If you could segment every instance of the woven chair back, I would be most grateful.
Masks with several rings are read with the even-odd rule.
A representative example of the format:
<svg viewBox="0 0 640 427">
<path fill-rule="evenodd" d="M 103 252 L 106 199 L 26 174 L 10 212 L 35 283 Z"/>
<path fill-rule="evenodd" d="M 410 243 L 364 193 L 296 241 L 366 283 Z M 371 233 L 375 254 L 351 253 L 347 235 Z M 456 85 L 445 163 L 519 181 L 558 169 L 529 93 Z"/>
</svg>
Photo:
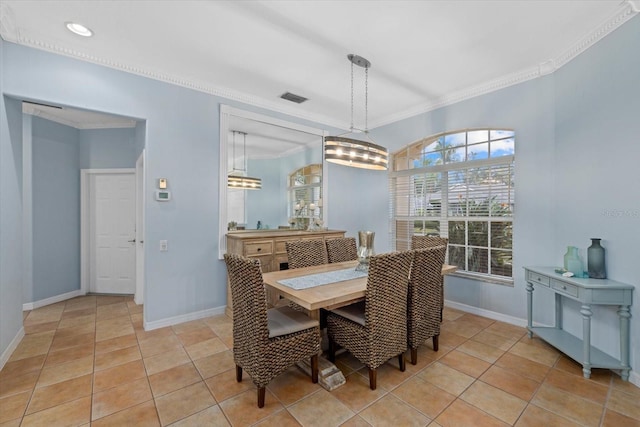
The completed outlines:
<svg viewBox="0 0 640 427">
<path fill-rule="evenodd" d="M 435 247 L 440 246 L 448 246 L 448 238 L 446 238 L 435 236 L 421 236 L 413 235 L 411 242 L 411 249 L 419 249 Z"/>
<path fill-rule="evenodd" d="M 442 270 L 447 246 L 438 246 L 431 248 L 414 250 L 414 260 L 411 271 L 408 296 L 408 337 L 410 347 L 416 347 L 429 338 L 440 333 L 442 302 Z"/>
<path fill-rule="evenodd" d="M 233 312 L 234 351 L 237 357 L 242 359 L 250 354 L 260 351 L 261 343 L 266 343 L 269 335 L 267 320 L 267 308 L 266 293 L 262 278 L 262 274 L 259 261 L 255 259 L 246 258 L 236 254 L 225 254 L 224 257 L 227 268 L 232 296 Z"/>
<path fill-rule="evenodd" d="M 326 246 L 329 263 L 333 263 L 346 261 L 357 260 L 357 252 L 356 239 L 353 237 L 340 238 L 330 239 L 326 241 Z"/>
<path fill-rule="evenodd" d="M 377 255 L 370 258 L 367 286 L 365 298 L 365 327 L 368 331 L 368 340 L 376 344 L 372 346 L 371 359 L 376 361 L 369 366 L 378 366 L 406 349 L 407 341 L 406 331 L 407 321 L 407 307 L 408 283 L 413 257 L 413 251 L 404 251 Z"/>
<path fill-rule="evenodd" d="M 288 261 L 288 267 L 291 269 L 328 264 L 328 259 L 326 247 L 324 241 L 321 239 L 290 241 L 286 242 L 286 249 Z"/>
</svg>

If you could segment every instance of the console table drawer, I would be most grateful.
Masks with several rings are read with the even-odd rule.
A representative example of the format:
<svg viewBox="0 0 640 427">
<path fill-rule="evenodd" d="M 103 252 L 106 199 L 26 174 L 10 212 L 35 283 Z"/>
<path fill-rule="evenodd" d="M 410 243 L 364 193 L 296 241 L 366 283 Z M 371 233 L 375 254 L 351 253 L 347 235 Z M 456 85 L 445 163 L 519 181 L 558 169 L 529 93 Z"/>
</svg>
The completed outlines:
<svg viewBox="0 0 640 427">
<path fill-rule="evenodd" d="M 574 297 L 578 297 L 578 287 L 567 283 L 551 279 L 551 288 L 560 292 Z"/>
<path fill-rule="evenodd" d="M 536 272 L 529 271 L 528 274 L 528 280 L 529 280 L 536 283 L 544 285 L 548 287 L 549 285 L 549 277 L 535 273 Z"/>
<path fill-rule="evenodd" d="M 245 256 L 249 256 L 262 255 L 272 254 L 273 250 L 271 241 L 264 241 L 262 242 L 249 242 L 245 244 Z"/>
</svg>

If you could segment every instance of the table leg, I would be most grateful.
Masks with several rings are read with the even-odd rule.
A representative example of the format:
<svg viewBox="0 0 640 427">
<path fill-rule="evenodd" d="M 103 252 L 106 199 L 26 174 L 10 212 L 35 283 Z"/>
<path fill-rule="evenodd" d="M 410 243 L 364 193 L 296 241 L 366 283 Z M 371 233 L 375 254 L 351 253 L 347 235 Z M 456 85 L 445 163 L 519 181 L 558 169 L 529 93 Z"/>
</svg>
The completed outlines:
<svg viewBox="0 0 640 427">
<path fill-rule="evenodd" d="M 583 374 L 585 378 L 590 378 L 591 373 L 590 352 L 590 325 L 592 313 L 591 307 L 588 303 L 581 306 L 580 314 L 581 313 L 583 317 L 583 363 L 582 361 L 583 369 Z"/>
<path fill-rule="evenodd" d="M 325 358 L 321 356 L 318 360 L 318 381 L 321 386 L 327 390 L 331 391 L 347 382 L 343 373 L 335 365 Z M 311 374 L 311 367 L 308 359 L 305 359 L 297 363 L 298 367 L 310 376 Z M 326 330 L 321 330 L 321 337 L 322 341 L 321 346 L 323 350 L 327 347 L 328 343 L 326 335 Z M 313 319 L 320 320 L 320 310 L 310 310 L 307 314 Z"/>
<path fill-rule="evenodd" d="M 621 380 L 628 381 L 630 369 L 629 360 L 629 347 L 630 331 L 629 327 L 631 314 L 629 306 L 620 306 L 618 313 L 620 320 L 620 358 L 622 367 L 621 374 Z"/>
<path fill-rule="evenodd" d="M 532 301 L 533 285 L 529 282 L 527 281 L 526 287 L 527 295 L 527 316 L 528 334 L 529 338 L 532 338 L 533 334 L 531 330 L 532 326 Z"/>
<path fill-rule="evenodd" d="M 561 330 L 563 329 L 562 302 L 562 295 L 556 292 L 555 297 L 555 328 Z"/>
</svg>

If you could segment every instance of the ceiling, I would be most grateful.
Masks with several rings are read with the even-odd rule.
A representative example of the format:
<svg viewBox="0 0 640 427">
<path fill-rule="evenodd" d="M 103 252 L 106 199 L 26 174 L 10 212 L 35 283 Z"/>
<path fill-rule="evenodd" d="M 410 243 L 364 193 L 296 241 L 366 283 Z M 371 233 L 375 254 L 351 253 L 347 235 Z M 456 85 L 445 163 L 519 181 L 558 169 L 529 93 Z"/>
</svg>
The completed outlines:
<svg viewBox="0 0 640 427">
<path fill-rule="evenodd" d="M 0 34 L 5 40 L 105 65 L 344 129 L 350 127 L 350 64 L 346 54 L 354 53 L 371 60 L 368 83 L 368 129 L 553 72 L 632 17 L 640 10 L 640 1 L 606 0 L 450 1 L 314 1 L 170 1 L 27 1 L 3 0 L 0 4 Z M 354 126 L 364 129 L 364 69 L 355 66 L 354 87 Z M 83 38 L 67 31 L 64 24 L 68 21 L 80 22 L 95 31 L 92 38 Z M 302 104 L 295 104 L 278 98 L 285 92 L 291 92 L 310 99 Z"/>
</svg>

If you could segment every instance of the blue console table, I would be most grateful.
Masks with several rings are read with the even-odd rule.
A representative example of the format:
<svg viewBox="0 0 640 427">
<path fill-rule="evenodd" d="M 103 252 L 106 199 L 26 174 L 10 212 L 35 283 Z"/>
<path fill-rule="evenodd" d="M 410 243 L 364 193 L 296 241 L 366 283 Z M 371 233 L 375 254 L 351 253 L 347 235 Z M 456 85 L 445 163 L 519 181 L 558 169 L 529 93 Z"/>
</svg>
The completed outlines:
<svg viewBox="0 0 640 427">
<path fill-rule="evenodd" d="M 577 362 L 582 364 L 584 377 L 589 379 L 592 367 L 599 368 L 619 369 L 623 380 L 628 381 L 630 369 L 629 359 L 630 323 L 630 309 L 634 287 L 630 285 L 606 279 L 568 278 L 556 273 L 552 267 L 525 267 L 525 276 L 527 283 L 527 317 L 529 338 L 535 334 Z M 619 307 L 617 313 L 620 320 L 620 360 L 609 355 L 591 345 L 591 329 L 592 305 L 615 305 Z M 534 327 L 532 323 L 533 292 L 535 288 L 544 289 L 555 293 L 555 327 Z M 563 330 L 562 319 L 562 297 L 578 301 L 582 304 L 580 312 L 583 319 L 583 332 L 581 339 Z"/>
</svg>

